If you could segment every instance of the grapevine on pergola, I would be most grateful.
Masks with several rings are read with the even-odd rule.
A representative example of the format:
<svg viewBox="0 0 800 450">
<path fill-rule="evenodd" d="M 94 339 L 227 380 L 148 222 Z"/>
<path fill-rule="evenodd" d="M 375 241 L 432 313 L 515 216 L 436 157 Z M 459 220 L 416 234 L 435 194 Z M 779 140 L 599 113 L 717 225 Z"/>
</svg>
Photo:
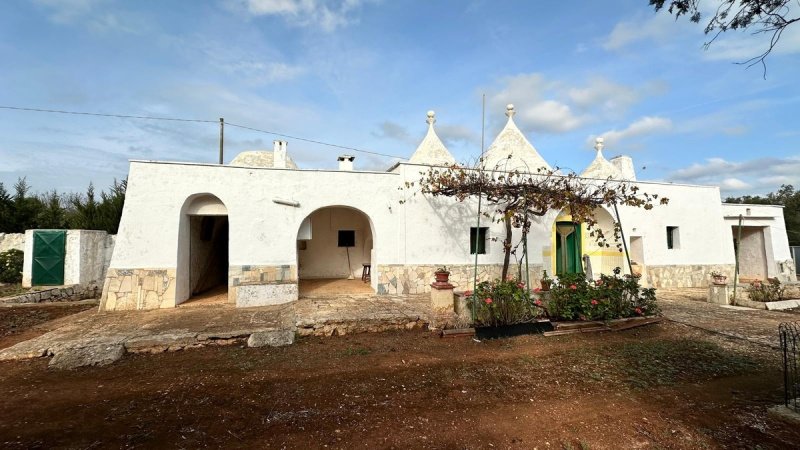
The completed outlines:
<svg viewBox="0 0 800 450">
<path fill-rule="evenodd" d="M 533 217 L 542 217 L 550 211 L 569 211 L 573 222 L 584 224 L 600 247 L 610 247 L 609 239 L 598 225 L 594 215 L 596 208 L 604 206 L 613 208 L 615 204 L 651 210 L 655 204 L 667 205 L 668 198 L 642 192 L 639 186 L 630 182 L 608 179 L 603 180 L 580 178 L 576 173 L 560 174 L 556 170 L 539 169 L 535 173 L 520 171 L 483 170 L 480 163 L 477 169 L 457 165 L 433 166 L 420 173 L 421 177 L 418 182 L 407 182 L 404 188 L 410 190 L 417 186 L 422 194 L 433 197 L 450 197 L 462 202 L 469 198 L 482 197 L 491 207 L 481 213 L 492 222 L 505 224 L 503 278 L 507 278 L 511 254 L 516 248 L 512 241 L 512 228 L 522 229 L 521 243 L 526 237 L 531 227 Z M 613 240 L 618 249 L 622 251 L 620 222 L 614 221 Z"/>
</svg>

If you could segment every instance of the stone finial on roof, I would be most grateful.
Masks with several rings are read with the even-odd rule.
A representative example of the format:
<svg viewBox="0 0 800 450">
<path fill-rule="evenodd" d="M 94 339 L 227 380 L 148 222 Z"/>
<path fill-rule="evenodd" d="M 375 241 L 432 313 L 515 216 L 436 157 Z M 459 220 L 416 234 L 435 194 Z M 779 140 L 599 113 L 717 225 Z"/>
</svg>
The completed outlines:
<svg viewBox="0 0 800 450">
<path fill-rule="evenodd" d="M 454 164 L 455 160 L 436 133 L 434 127 L 436 121 L 435 112 L 431 110 L 427 112 L 427 116 L 428 130 L 426 135 L 414 153 L 409 160 L 410 163 L 432 165 L 447 165 Z"/>
<path fill-rule="evenodd" d="M 506 108 L 507 123 L 483 156 L 483 167 L 489 170 L 497 169 L 510 171 L 514 170 L 535 173 L 541 168 L 548 170 L 553 170 L 541 156 L 515 124 L 513 117 L 516 113 L 514 105 L 509 103 Z"/>
<path fill-rule="evenodd" d="M 622 172 L 613 164 L 605 159 L 602 153 L 604 146 L 604 139 L 601 137 L 596 137 L 594 147 L 597 153 L 595 158 L 586 169 L 579 175 L 584 178 L 611 179 L 620 180 L 624 178 Z"/>
<path fill-rule="evenodd" d="M 599 152 L 601 152 L 604 147 L 604 138 L 602 137 L 597 137 L 595 140 L 595 144 L 594 148 Z"/>
</svg>

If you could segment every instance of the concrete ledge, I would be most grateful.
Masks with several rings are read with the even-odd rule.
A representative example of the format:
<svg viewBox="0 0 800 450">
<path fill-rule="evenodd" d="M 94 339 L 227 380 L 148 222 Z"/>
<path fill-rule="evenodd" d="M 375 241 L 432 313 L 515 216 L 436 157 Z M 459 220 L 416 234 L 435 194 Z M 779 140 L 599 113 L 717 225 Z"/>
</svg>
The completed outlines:
<svg viewBox="0 0 800 450">
<path fill-rule="evenodd" d="M 236 307 L 249 307 L 275 305 L 283 304 L 292 302 L 298 300 L 298 285 L 295 283 L 283 283 L 279 284 L 241 285 L 236 287 Z"/>
<path fill-rule="evenodd" d="M 796 425 L 800 425 L 800 412 L 794 410 L 784 405 L 778 405 L 780 406 L 775 406 L 768 409 L 768 413 L 772 418 L 784 421 L 788 423 Z"/>
<path fill-rule="evenodd" d="M 766 309 L 771 310 L 783 310 L 787 309 L 800 308 L 800 300 L 796 299 L 786 300 L 771 302 L 765 302 Z"/>
</svg>

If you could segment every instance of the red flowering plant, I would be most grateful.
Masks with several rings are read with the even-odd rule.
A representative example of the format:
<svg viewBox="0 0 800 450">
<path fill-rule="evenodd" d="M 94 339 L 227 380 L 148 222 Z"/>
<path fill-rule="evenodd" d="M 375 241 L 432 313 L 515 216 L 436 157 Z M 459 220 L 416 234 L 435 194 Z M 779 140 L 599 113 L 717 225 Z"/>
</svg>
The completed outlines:
<svg viewBox="0 0 800 450">
<path fill-rule="evenodd" d="M 475 311 L 475 321 L 477 326 L 497 326 L 531 322 L 543 313 L 541 302 L 537 305 L 526 289 L 524 282 L 515 279 L 505 280 L 499 280 L 480 282 L 472 294 L 472 306 Z"/>
<path fill-rule="evenodd" d="M 601 275 L 599 279 L 594 281 L 587 281 L 583 273 L 561 275 L 551 290 L 551 298 L 548 309 L 552 318 L 559 320 L 607 320 L 628 317 L 656 315 L 660 312 L 656 303 L 655 289 L 649 288 L 641 288 L 639 284 L 639 277 L 620 276 L 620 269 L 616 268 L 613 275 Z"/>
</svg>

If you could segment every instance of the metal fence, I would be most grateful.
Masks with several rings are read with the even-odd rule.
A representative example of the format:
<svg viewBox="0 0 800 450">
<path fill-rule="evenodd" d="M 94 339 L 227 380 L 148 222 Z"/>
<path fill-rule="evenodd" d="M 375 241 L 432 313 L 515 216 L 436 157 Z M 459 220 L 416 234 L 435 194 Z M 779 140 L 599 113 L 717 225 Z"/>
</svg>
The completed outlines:
<svg viewBox="0 0 800 450">
<path fill-rule="evenodd" d="M 785 406 L 800 413 L 800 322 L 787 322 L 779 325 L 779 329 L 781 348 L 783 354 L 784 372 L 784 386 Z"/>
</svg>

